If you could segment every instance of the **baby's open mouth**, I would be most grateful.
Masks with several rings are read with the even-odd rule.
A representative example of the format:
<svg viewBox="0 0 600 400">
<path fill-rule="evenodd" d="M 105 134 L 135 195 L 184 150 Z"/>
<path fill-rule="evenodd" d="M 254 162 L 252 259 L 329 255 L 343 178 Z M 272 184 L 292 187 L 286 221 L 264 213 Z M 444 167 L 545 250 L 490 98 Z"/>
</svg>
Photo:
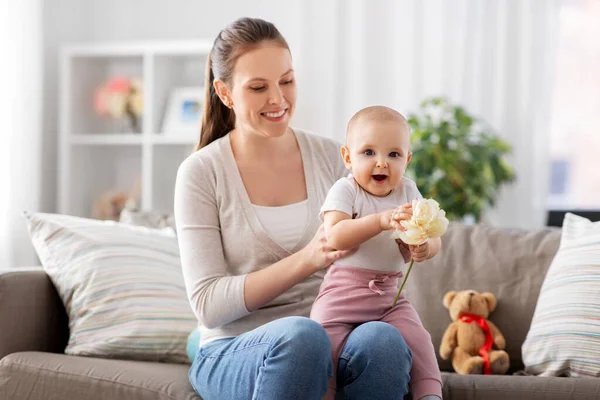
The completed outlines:
<svg viewBox="0 0 600 400">
<path fill-rule="evenodd" d="M 373 179 L 379 182 L 382 182 L 386 180 L 388 176 L 387 175 L 377 174 L 376 175 L 372 175 Z"/>
</svg>

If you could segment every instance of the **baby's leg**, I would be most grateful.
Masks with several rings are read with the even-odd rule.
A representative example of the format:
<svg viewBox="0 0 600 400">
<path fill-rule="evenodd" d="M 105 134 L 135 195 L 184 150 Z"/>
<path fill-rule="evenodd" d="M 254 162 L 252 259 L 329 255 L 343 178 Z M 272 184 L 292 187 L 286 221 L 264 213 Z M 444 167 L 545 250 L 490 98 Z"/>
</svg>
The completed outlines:
<svg viewBox="0 0 600 400">
<path fill-rule="evenodd" d="M 416 311 L 408 301 L 402 296 L 396 306 L 383 316 L 382 321 L 392 324 L 399 330 L 412 352 L 412 358 L 411 381 L 410 385 L 413 399 L 419 399 L 427 395 L 437 395 L 441 400 L 442 396 L 441 387 L 442 384 L 441 377 L 434 349 L 430 335 L 424 328 Z"/>
<path fill-rule="evenodd" d="M 329 400 L 334 400 L 337 389 L 337 372 L 339 359 L 341 351 L 353 327 L 349 324 L 331 323 L 322 324 L 331 340 L 333 367 L 333 377 L 328 380 L 328 391 L 324 399 Z"/>
<path fill-rule="evenodd" d="M 314 320 L 322 325 L 326 331 L 331 341 L 331 353 L 333 364 L 333 377 L 328 380 L 328 391 L 324 399 L 330 400 L 334 400 L 337 387 L 336 380 L 339 357 L 342 349 L 351 331 L 353 326 L 347 323 L 338 322 L 342 316 L 339 309 L 337 313 L 331 314 L 334 309 L 329 302 L 329 296 L 318 296 L 312 308 L 310 317 Z M 336 321 L 331 321 L 334 317 Z"/>
</svg>

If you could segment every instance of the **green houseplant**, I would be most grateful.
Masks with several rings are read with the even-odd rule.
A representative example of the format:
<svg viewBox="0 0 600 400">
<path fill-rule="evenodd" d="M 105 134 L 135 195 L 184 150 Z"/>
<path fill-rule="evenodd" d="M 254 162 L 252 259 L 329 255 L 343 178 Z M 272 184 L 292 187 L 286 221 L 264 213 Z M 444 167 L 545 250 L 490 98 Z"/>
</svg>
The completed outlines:
<svg viewBox="0 0 600 400">
<path fill-rule="evenodd" d="M 501 185 L 512 181 L 515 177 L 514 171 L 504 159 L 511 151 L 511 146 L 495 134 L 489 125 L 471 115 L 462 107 L 452 104 L 442 96 L 425 100 L 421 105 L 419 112 L 409 115 L 408 120 L 412 130 L 412 148 L 413 156 L 408 168 L 408 173 L 415 181 L 423 196 L 436 199 L 450 220 L 461 220 L 471 215 L 478 223 L 484 211 L 494 205 Z"/>
</svg>

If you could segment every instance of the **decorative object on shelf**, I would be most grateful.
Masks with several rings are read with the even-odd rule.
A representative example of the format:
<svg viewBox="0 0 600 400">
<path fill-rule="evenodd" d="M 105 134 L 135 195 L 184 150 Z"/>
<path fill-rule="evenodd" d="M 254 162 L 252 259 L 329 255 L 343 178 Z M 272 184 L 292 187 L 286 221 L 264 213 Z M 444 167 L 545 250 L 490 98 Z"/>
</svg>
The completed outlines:
<svg viewBox="0 0 600 400">
<path fill-rule="evenodd" d="M 118 221 L 121 212 L 125 207 L 128 197 L 126 193 L 114 190 L 110 190 L 101 195 L 94 203 L 92 216 L 96 219 L 101 220 L 109 220 Z"/>
<path fill-rule="evenodd" d="M 143 113 L 143 92 L 142 81 L 137 78 L 130 79 L 125 77 L 114 77 L 105 82 L 96 89 L 94 99 L 94 110 L 101 116 L 123 121 L 129 123 L 121 129 L 125 132 L 141 133 L 141 125 L 140 121 Z"/>
<path fill-rule="evenodd" d="M 171 213 L 167 213 L 156 210 L 141 210 L 135 206 L 134 202 L 129 202 L 121 212 L 119 222 L 121 223 L 138 226 L 143 226 L 149 228 L 157 229 L 172 228 L 175 232 L 175 224 L 174 215 Z"/>
<path fill-rule="evenodd" d="M 500 186 L 515 180 L 515 173 L 504 157 L 511 152 L 510 144 L 498 137 L 489 125 L 471 115 L 462 107 L 452 104 L 445 98 L 439 97 L 424 100 L 419 113 L 410 115 L 408 120 L 412 130 L 412 159 L 408 166 L 408 174 L 412 176 L 424 197 L 437 199 L 450 220 L 464 220 L 473 219 L 479 223 L 483 213 L 495 204 Z"/>
<path fill-rule="evenodd" d="M 76 44 L 61 44 L 58 67 L 59 97 L 66 100 L 59 103 L 59 147 L 61 155 L 57 160 L 60 184 L 57 195 L 57 213 L 90 218 L 94 215 L 95 202 L 103 195 L 107 195 L 99 208 L 107 210 L 97 217 L 117 219 L 124 206 L 126 195 L 138 173 L 142 180 L 143 190 L 135 204 L 140 213 L 155 210 L 168 213 L 173 211 L 173 195 L 170 189 L 174 187 L 177 169 L 197 143 L 201 123 L 194 124 L 190 133 L 162 135 L 162 128 L 166 107 L 174 89 L 198 86 L 204 86 L 204 66 L 213 46 L 213 38 L 191 40 L 161 40 Z M 130 105 L 138 133 L 133 132 L 131 120 L 127 113 L 125 98 L 131 99 Z M 109 87 L 116 87 L 116 106 L 108 107 L 112 96 Z M 195 90 L 194 102 L 199 103 L 204 92 L 202 88 Z M 130 85 L 136 90 L 128 97 L 127 89 Z M 115 83 L 108 85 L 113 78 L 124 79 Z M 136 222 L 141 219 L 141 215 L 135 215 Z M 117 194 L 123 192 L 121 200 Z"/>
<path fill-rule="evenodd" d="M 204 87 L 181 87 L 173 90 L 169 97 L 163 122 L 162 128 L 163 134 L 172 135 L 184 136 L 187 134 L 195 134 L 199 132 L 200 128 L 202 113 L 204 91 Z"/>
<path fill-rule="evenodd" d="M 129 193 L 127 193 L 115 189 L 107 191 L 103 194 L 94 202 L 92 215 L 94 219 L 103 220 L 120 221 L 122 211 L 126 209 L 137 209 L 137 202 L 141 189 L 141 180 L 139 177 L 135 182 L 133 187 Z"/>
</svg>

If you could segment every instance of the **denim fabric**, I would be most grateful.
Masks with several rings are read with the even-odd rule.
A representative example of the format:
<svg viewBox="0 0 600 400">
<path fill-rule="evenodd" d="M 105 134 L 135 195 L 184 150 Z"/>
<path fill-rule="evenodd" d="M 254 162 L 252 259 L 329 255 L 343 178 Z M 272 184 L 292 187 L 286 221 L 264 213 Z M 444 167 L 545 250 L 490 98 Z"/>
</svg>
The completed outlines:
<svg viewBox="0 0 600 400">
<path fill-rule="evenodd" d="M 264 400 L 320 400 L 327 391 L 327 381 L 332 375 L 331 345 L 325 330 L 316 322 L 304 317 L 287 317 L 272 322 L 234 338 L 219 339 L 202 346 L 197 353 L 189 373 L 190 382 L 198 394 L 205 400 L 245 400 L 249 399 Z M 357 327 L 350 335 L 340 357 L 338 371 L 339 399 L 402 399 L 407 392 L 412 359 L 411 353 L 399 332 L 393 326 L 380 322 L 370 322 Z"/>
</svg>

